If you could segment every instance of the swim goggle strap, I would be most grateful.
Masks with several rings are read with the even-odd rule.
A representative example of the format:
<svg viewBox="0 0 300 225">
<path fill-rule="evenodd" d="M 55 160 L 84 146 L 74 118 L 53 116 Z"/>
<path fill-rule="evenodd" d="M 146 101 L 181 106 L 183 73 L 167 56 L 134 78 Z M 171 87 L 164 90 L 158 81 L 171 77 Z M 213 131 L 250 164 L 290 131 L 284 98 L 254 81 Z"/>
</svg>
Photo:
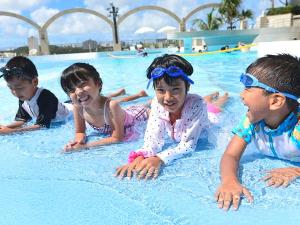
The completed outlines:
<svg viewBox="0 0 300 225">
<path fill-rule="evenodd" d="M 161 77 L 166 74 L 167 75 L 170 77 L 180 77 L 184 80 L 191 84 L 194 84 L 194 81 L 190 79 L 182 69 L 176 66 L 169 66 L 168 68 L 160 67 L 155 68 L 151 73 L 151 77 L 147 85 L 147 90 L 149 87 L 151 82 L 156 79 L 160 77 Z"/>
<path fill-rule="evenodd" d="M 276 93 L 280 93 L 284 95 L 284 96 L 297 101 L 299 104 L 300 102 L 300 98 L 292 94 L 287 93 L 279 91 L 263 83 L 259 82 L 257 78 L 256 78 L 252 75 L 248 73 L 242 73 L 240 77 L 240 82 L 243 83 L 246 88 L 254 87 L 258 87 L 263 89 L 267 91 L 267 92 Z"/>
<path fill-rule="evenodd" d="M 1 79 L 3 76 L 11 76 L 11 75 L 19 77 L 23 76 L 27 77 L 24 73 L 22 69 L 18 67 L 14 67 L 10 69 L 6 67 L 2 67 L 1 69 L 0 67 L 0 72 L 3 74 L 1 75 L 0 76 Z"/>
</svg>

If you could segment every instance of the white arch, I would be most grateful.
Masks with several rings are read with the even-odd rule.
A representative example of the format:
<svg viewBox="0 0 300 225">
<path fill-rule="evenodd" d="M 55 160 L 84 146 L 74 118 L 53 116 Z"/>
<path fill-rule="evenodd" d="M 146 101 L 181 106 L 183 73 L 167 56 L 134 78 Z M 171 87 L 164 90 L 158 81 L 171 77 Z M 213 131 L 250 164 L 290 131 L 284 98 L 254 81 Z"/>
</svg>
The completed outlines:
<svg viewBox="0 0 300 225">
<path fill-rule="evenodd" d="M 123 15 L 118 19 L 117 24 L 119 25 L 129 16 L 140 11 L 149 10 L 154 10 L 162 12 L 170 16 L 176 20 L 179 24 L 181 21 L 181 20 L 177 15 L 170 11 L 162 7 L 156 6 L 143 6 L 132 9 Z"/>
<path fill-rule="evenodd" d="M 0 11 L 0 17 L 1 15 L 4 16 L 13 17 L 24 21 L 28 23 L 34 27 L 38 30 L 42 28 L 38 25 L 38 24 L 31 20 L 26 17 L 23 16 L 15 13 L 10 12 Z"/>
<path fill-rule="evenodd" d="M 110 20 L 105 16 L 104 15 L 93 10 L 82 8 L 73 8 L 75 9 L 70 9 L 64 10 L 56 14 L 46 21 L 44 25 L 41 27 L 45 30 L 57 19 L 67 14 L 76 13 L 82 13 L 91 14 L 96 16 L 100 18 L 106 22 L 113 28 L 113 22 Z"/>
</svg>

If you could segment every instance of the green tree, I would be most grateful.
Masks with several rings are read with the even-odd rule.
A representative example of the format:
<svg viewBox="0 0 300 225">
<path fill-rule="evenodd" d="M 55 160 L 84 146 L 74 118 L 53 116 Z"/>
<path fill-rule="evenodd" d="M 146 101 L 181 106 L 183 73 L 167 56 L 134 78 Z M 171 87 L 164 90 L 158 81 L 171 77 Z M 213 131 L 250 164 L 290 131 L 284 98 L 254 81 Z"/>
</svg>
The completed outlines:
<svg viewBox="0 0 300 225">
<path fill-rule="evenodd" d="M 288 4 L 288 0 L 282 1 L 280 0 L 278 1 L 286 6 L 288 6 L 289 2 Z"/>
<path fill-rule="evenodd" d="M 236 28 L 234 25 L 237 22 L 248 18 L 252 18 L 253 14 L 251 10 L 242 10 L 241 14 L 239 11 L 242 1 L 240 0 L 222 0 L 221 5 L 219 9 L 219 13 L 220 13 L 222 18 L 225 23 L 229 25 L 227 28 L 228 29 L 232 30 Z"/>
<path fill-rule="evenodd" d="M 213 15 L 213 12 L 216 10 L 213 8 L 210 13 L 207 14 L 207 19 L 206 17 L 207 22 L 201 19 L 194 19 L 192 22 L 192 26 L 196 26 L 201 30 L 215 30 L 219 29 L 219 27 L 222 23 L 222 19 Z"/>
<path fill-rule="evenodd" d="M 253 16 L 253 12 L 250 10 L 242 10 L 239 16 L 239 19 L 242 20 L 248 19 L 251 18 L 252 20 Z"/>
</svg>

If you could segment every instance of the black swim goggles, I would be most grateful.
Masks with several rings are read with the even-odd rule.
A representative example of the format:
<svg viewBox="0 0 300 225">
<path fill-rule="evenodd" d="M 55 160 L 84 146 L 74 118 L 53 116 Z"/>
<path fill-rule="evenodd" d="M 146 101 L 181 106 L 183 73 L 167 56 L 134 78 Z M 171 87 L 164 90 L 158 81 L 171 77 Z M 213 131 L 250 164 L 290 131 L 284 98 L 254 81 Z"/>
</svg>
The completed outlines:
<svg viewBox="0 0 300 225">
<path fill-rule="evenodd" d="M 31 79 L 33 78 L 29 76 L 24 73 L 22 68 L 18 67 L 14 67 L 10 69 L 11 68 L 3 67 L 1 69 L 0 67 L 0 71 L 2 74 L 1 73 L 0 78 L 5 77 L 14 76 L 18 77 L 22 77 Z"/>
<path fill-rule="evenodd" d="M 257 87 L 261 88 L 267 91 L 267 92 L 274 93 L 280 93 L 284 95 L 284 96 L 289 98 L 295 100 L 300 103 L 300 98 L 292 94 L 287 93 L 283 92 L 281 92 L 265 84 L 258 81 L 258 79 L 251 74 L 247 73 L 242 73 L 240 77 L 240 82 L 243 83 L 246 88 Z"/>
<path fill-rule="evenodd" d="M 151 73 L 151 77 L 147 85 L 147 90 L 149 87 L 151 82 L 156 79 L 160 77 L 161 77 L 166 74 L 171 77 L 180 77 L 186 81 L 191 84 L 194 84 L 194 81 L 190 79 L 182 69 L 176 66 L 169 66 L 168 68 L 160 67 L 155 68 Z"/>
</svg>

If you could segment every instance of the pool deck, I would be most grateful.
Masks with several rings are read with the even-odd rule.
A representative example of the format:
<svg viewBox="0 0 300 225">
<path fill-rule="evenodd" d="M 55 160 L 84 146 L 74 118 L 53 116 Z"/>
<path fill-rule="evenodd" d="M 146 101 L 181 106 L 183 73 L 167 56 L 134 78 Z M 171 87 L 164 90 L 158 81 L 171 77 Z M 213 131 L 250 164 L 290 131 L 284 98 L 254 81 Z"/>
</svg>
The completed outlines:
<svg viewBox="0 0 300 225">
<path fill-rule="evenodd" d="M 257 43 L 257 56 L 260 57 L 261 57 L 268 54 L 272 54 L 287 53 L 296 56 L 300 57 L 300 40 L 291 40 L 287 41 L 279 41 L 265 42 L 261 42 Z"/>
</svg>

